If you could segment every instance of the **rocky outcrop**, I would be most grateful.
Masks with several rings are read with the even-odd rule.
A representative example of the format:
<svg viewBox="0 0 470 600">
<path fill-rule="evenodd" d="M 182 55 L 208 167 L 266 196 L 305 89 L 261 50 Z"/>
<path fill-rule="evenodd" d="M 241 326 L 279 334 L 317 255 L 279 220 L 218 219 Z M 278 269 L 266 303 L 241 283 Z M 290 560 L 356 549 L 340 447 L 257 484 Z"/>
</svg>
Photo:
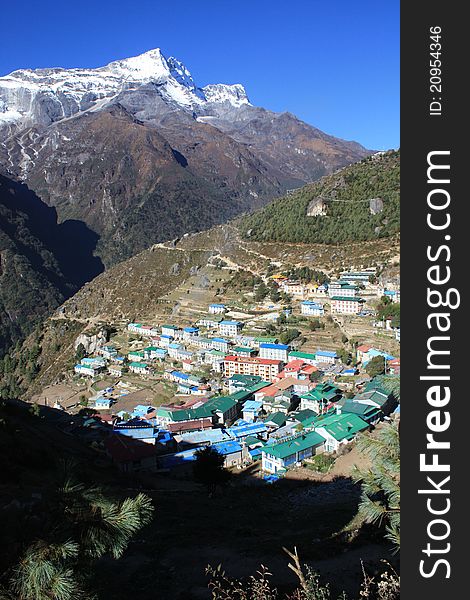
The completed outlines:
<svg viewBox="0 0 470 600">
<path fill-rule="evenodd" d="M 82 344 L 87 354 L 94 354 L 98 348 L 107 342 L 109 338 L 108 333 L 105 329 L 101 329 L 97 331 L 84 332 L 77 337 L 74 343 L 74 348 L 76 349 Z"/>
<path fill-rule="evenodd" d="M 325 216 L 327 213 L 327 204 L 325 200 L 321 197 L 317 197 L 312 200 L 309 204 L 307 208 L 307 216 Z"/>
<path fill-rule="evenodd" d="M 383 199 L 379 198 L 374 198 L 369 200 L 369 209 L 371 214 L 374 215 L 381 213 L 383 211 L 384 205 Z"/>
</svg>

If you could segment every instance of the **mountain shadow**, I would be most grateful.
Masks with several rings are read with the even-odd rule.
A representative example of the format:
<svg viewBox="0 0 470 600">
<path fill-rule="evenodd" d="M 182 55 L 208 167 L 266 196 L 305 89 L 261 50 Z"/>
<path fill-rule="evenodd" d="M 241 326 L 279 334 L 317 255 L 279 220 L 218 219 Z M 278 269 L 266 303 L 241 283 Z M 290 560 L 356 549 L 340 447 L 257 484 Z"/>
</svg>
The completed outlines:
<svg viewBox="0 0 470 600">
<path fill-rule="evenodd" d="M 0 174 L 0 356 L 13 344 L 29 333 L 36 322 L 51 312 L 66 299 L 75 293 L 83 284 L 97 276 L 104 268 L 100 259 L 93 254 L 100 237 L 80 221 L 68 221 L 58 224 L 56 209 L 47 205 L 25 185 Z"/>
<path fill-rule="evenodd" d="M 361 559 L 390 557 L 381 537 L 367 531 L 359 535 L 351 524 L 357 513 L 361 489 L 348 476 L 326 481 L 318 481 L 292 476 L 269 485 L 258 475 L 256 465 L 240 473 L 234 472 L 230 481 L 209 498 L 207 487 L 194 482 L 192 464 L 173 467 L 170 472 L 121 471 L 104 450 L 111 436 L 119 435 L 107 423 L 42 406 L 36 416 L 27 403 L 6 402 L 0 412 L 7 425 L 0 441 L 0 465 L 5 489 L 0 507 L 6 518 L 2 534 L 6 542 L 0 549 L 0 578 L 19 562 L 26 547 L 40 539 L 57 542 L 57 523 L 63 518 L 53 504 L 60 462 L 72 460 L 84 484 L 106 483 L 107 493 L 120 500 L 142 491 L 153 500 L 157 510 L 154 518 L 117 562 L 108 558 L 88 563 L 87 577 L 90 587 L 101 600 L 127 600 L 137 593 L 139 600 L 208 600 L 211 596 L 205 571 L 208 564 L 221 565 L 227 572 L 243 579 L 255 573 L 263 563 L 273 574 L 273 584 L 285 593 L 291 593 L 299 583 L 287 565 L 286 555 L 282 548 L 297 548 L 302 561 L 328 576 L 335 590 L 347 589 L 357 598 L 355 584 L 362 579 Z M 136 453 L 140 447 L 149 450 L 149 445 L 135 440 L 132 445 Z"/>
</svg>

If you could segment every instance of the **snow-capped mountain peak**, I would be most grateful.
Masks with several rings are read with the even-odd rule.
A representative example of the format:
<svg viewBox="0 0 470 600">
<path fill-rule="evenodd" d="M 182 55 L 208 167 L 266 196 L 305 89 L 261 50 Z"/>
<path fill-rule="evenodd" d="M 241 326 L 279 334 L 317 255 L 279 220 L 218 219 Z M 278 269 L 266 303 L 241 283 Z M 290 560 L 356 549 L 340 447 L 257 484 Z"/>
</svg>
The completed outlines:
<svg viewBox="0 0 470 600">
<path fill-rule="evenodd" d="M 183 109 L 192 111 L 208 103 L 229 103 L 235 107 L 249 103 L 243 86 L 218 84 L 206 86 L 203 90 L 196 85 L 189 71 L 182 62 L 172 57 L 166 59 L 160 49 L 156 48 L 137 56 L 113 61 L 105 66 L 92 69 L 80 68 L 64 69 L 66 68 L 20 69 L 0 78 L 0 124 L 17 128 L 36 124 L 47 125 L 86 111 L 97 110 L 109 104 L 122 92 L 132 90 L 151 83 L 158 84 L 161 95 L 164 101 Z"/>
<path fill-rule="evenodd" d="M 168 77 L 170 74 L 170 69 L 168 64 L 160 49 L 156 48 L 137 56 L 114 61 L 105 66 L 96 70 L 104 72 L 115 73 L 126 79 L 138 82 L 157 81 L 163 77 Z"/>
</svg>

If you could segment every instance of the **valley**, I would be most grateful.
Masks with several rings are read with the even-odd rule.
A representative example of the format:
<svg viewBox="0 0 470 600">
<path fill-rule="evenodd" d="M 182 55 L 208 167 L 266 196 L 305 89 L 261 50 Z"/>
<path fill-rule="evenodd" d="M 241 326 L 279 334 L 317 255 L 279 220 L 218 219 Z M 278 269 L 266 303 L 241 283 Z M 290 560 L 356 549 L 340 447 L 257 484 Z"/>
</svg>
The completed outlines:
<svg viewBox="0 0 470 600">
<path fill-rule="evenodd" d="M 27 211 L 35 211 L 36 224 L 29 217 L 25 227 L 48 229 L 52 218 L 55 227 L 48 234 L 55 248 L 47 248 L 58 262 L 52 281 L 38 261 L 25 251 L 18 228 L 8 234 L 28 279 L 37 278 L 36 288 L 47 300 L 36 303 L 27 291 L 20 301 L 20 289 L 4 276 L 0 309 L 0 356 L 34 327 L 36 323 L 103 270 L 114 266 L 151 246 L 190 233 L 206 230 L 262 206 L 286 192 L 371 154 L 361 145 L 332 137 L 286 113 L 275 113 L 251 104 L 242 85 L 215 84 L 199 88 L 184 65 L 174 58 L 167 58 L 157 49 L 95 69 L 23 69 L 0 77 L 0 172 L 2 179 L 0 201 L 11 209 L 11 190 L 19 190 L 24 197 L 35 198 L 35 207 L 30 201 Z M 10 306 L 19 302 L 26 307 L 21 316 Z M 1 245 L 4 265 L 14 265 Z M 0 224 L 4 236 L 8 225 L 4 219 Z M 24 205 L 17 204 L 14 210 L 24 213 Z"/>
<path fill-rule="evenodd" d="M 60 221 L 70 219 L 81 220 L 100 237 L 96 251 L 107 267 L 129 257 L 154 243 L 223 222 L 241 213 L 261 206 L 290 188 L 298 187 L 370 154 L 364 147 L 326 135 L 288 113 L 277 114 L 251 104 L 242 85 L 217 84 L 198 88 L 186 67 L 174 58 L 165 58 L 158 48 L 138 56 L 114 62 L 94 70 L 62 69 L 20 70 L 0 78 L 0 166 L 5 174 L 24 182 L 47 204 L 56 207 Z"/>
<path fill-rule="evenodd" d="M 199 88 L 182 62 L 156 49 L 95 68 L 20 69 L 0 78 L 0 451 L 2 508 L 7 516 L 6 545 L 0 552 L 0 594 L 20 589 L 14 578 L 45 558 L 55 581 L 65 577 L 72 592 L 63 598 L 142 599 L 194 600 L 232 598 L 212 594 L 206 567 L 221 565 L 235 577 L 254 583 L 262 564 L 270 569 L 281 598 L 302 597 L 284 549 L 298 548 L 311 585 L 316 570 L 336 595 L 369 598 L 359 588 L 366 571 L 374 578 L 398 564 L 392 553 L 399 544 L 398 426 L 400 417 L 400 151 L 373 152 L 357 143 L 330 136 L 288 112 L 276 113 L 252 104 L 242 84 L 210 84 Z M 361 482 L 383 470 L 382 460 L 390 467 L 378 501 Z M 372 500 L 389 509 L 380 524 L 366 512 Z M 54 590 L 46 597 L 63 600 Z M 35 591 L 20 596 L 32 600 Z M 374 455 L 375 444 L 384 450 Z"/>
</svg>

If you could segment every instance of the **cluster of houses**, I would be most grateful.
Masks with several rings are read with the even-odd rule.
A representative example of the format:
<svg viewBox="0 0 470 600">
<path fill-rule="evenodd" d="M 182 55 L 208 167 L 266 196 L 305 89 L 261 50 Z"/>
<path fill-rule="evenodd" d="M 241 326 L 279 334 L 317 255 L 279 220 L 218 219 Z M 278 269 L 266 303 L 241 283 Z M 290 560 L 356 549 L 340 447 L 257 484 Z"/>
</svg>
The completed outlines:
<svg viewBox="0 0 470 600">
<path fill-rule="evenodd" d="M 395 286 L 393 289 L 389 289 L 386 287 L 382 287 L 378 289 L 378 296 L 381 297 L 385 297 L 389 299 L 392 303 L 400 303 L 400 289 Z"/>
<path fill-rule="evenodd" d="M 309 373 L 308 366 L 296 365 L 293 377 L 290 370 L 283 377 L 285 384 L 273 389 L 273 385 L 252 376 L 234 376 L 227 381 L 227 386 L 235 391 L 227 395 L 156 407 L 139 405 L 129 414 L 121 412 L 91 419 L 95 427 L 102 420 L 101 427 L 104 432 L 104 446 L 109 456 L 123 471 L 171 469 L 188 464 L 195 460 L 197 450 L 211 445 L 224 456 L 226 467 L 244 466 L 259 460 L 262 472 L 280 475 L 290 468 L 319 453 L 326 452 L 338 452 L 340 447 L 353 441 L 359 432 L 367 430 L 396 408 L 398 399 L 378 381 L 370 381 L 352 398 L 346 398 L 338 387 L 329 383 L 313 385 L 301 377 Z"/>
<path fill-rule="evenodd" d="M 74 367 L 74 371 L 78 374 L 84 376 L 95 377 L 99 373 L 105 369 L 107 363 L 106 359 L 100 356 L 94 357 L 86 357 L 82 358 L 80 363 L 76 364 Z"/>
<path fill-rule="evenodd" d="M 131 411 L 113 411 L 120 406 L 109 393 L 98 394 L 94 404 L 95 415 L 86 420 L 87 435 L 93 436 L 122 471 L 166 470 L 189 464 L 195 460 L 197 450 L 210 445 L 223 455 L 226 467 L 245 466 L 258 460 L 263 473 L 278 475 L 321 452 L 338 452 L 341 447 L 397 409 L 397 397 L 381 378 L 354 378 L 354 384 L 346 384 L 347 375 L 358 375 L 358 369 L 344 366 L 335 351 L 317 349 L 316 353 L 299 351 L 271 336 L 257 337 L 246 333 L 242 322 L 226 318 L 227 307 L 223 304 L 210 304 L 207 314 L 194 325 L 185 327 L 169 324 L 158 326 L 129 323 L 126 331 L 139 339 L 138 350 L 129 350 L 124 356 L 110 343 L 97 349 L 96 356 L 84 357 L 73 369 L 81 376 L 94 377 L 107 369 L 110 374 L 120 378 L 125 370 L 143 376 L 155 375 L 175 386 L 176 394 L 170 403 L 157 406 L 138 405 Z M 346 311 L 352 310 L 344 303 L 358 301 L 356 281 L 361 283 L 366 273 L 348 273 L 345 278 L 324 286 L 322 292 Z M 357 350 L 357 360 L 364 368 L 375 356 L 383 356 L 387 380 L 399 380 L 400 360 L 363 343 Z M 311 300 L 302 300 L 301 313 L 313 316 L 324 316 L 323 305 Z M 221 382 L 217 394 L 208 379 L 199 375 L 205 365 L 216 375 Z M 281 281 L 279 285 L 290 285 L 290 281 Z M 346 394 L 346 388 L 355 392 Z"/>
<path fill-rule="evenodd" d="M 198 395 L 206 394 L 204 383 L 194 373 L 206 366 L 214 373 L 228 378 L 237 374 L 257 376 L 271 383 L 289 361 L 300 358 L 308 363 L 328 369 L 335 368 L 338 375 L 342 368 L 335 352 L 319 350 L 315 353 L 296 352 L 289 345 L 280 343 L 276 337 L 247 335 L 243 331 L 244 323 L 225 318 L 226 307 L 222 304 L 210 304 L 207 316 L 202 317 L 194 326 L 180 327 L 173 324 L 164 324 L 158 327 L 136 323 L 128 323 L 127 332 L 139 338 L 144 348 L 129 350 L 124 357 L 113 345 L 104 345 L 96 351 L 96 356 L 82 358 L 80 363 L 75 365 L 74 370 L 80 376 L 96 377 L 106 370 L 114 377 L 121 377 L 125 371 L 147 377 L 163 370 L 163 377 L 177 385 L 178 393 Z M 310 314 L 323 314 L 323 307 L 306 300 L 301 307 L 306 306 Z M 165 365 L 178 363 L 178 369 L 165 369 Z M 158 363 L 163 367 L 157 369 Z"/>
<path fill-rule="evenodd" d="M 365 299 L 360 297 L 358 284 L 364 287 L 368 287 L 371 279 L 376 273 L 375 268 L 366 271 L 356 272 L 345 272 L 341 274 L 339 279 L 328 284 L 304 283 L 288 279 L 279 274 L 272 277 L 277 283 L 280 289 L 294 298 L 303 300 L 300 304 L 301 314 L 308 316 L 322 317 L 325 313 L 323 304 L 312 299 L 323 296 L 328 297 L 332 314 L 360 315 L 364 312 Z M 399 301 L 399 292 L 395 292 L 394 301 Z"/>
<path fill-rule="evenodd" d="M 348 399 L 341 388 L 331 381 L 317 383 L 311 376 L 319 369 L 315 365 L 300 358 L 292 358 L 269 382 L 258 375 L 236 373 L 225 378 L 226 395 L 207 397 L 191 397 L 160 406 L 137 405 L 130 413 L 123 411 L 112 414 L 101 414 L 99 408 L 112 409 L 112 403 L 94 406 L 99 414 L 90 421 L 104 436 L 104 446 L 108 455 L 123 471 L 171 469 L 188 464 L 195 460 L 197 450 L 211 445 L 224 456 L 226 467 L 245 466 L 255 461 L 260 461 L 262 473 L 281 475 L 288 469 L 321 452 L 338 452 L 340 447 L 354 440 L 358 432 L 364 431 L 377 423 L 397 408 L 397 398 L 379 377 L 364 383 L 360 391 Z M 176 379 L 184 374 L 172 373 Z"/>
<path fill-rule="evenodd" d="M 384 358 L 384 368 L 385 372 L 394 375 L 400 375 L 400 358 L 397 358 L 383 351 L 377 349 L 368 344 L 364 344 L 357 347 L 356 351 L 357 361 L 361 363 L 363 367 L 366 367 L 369 362 L 375 357 L 380 356 Z"/>
</svg>

